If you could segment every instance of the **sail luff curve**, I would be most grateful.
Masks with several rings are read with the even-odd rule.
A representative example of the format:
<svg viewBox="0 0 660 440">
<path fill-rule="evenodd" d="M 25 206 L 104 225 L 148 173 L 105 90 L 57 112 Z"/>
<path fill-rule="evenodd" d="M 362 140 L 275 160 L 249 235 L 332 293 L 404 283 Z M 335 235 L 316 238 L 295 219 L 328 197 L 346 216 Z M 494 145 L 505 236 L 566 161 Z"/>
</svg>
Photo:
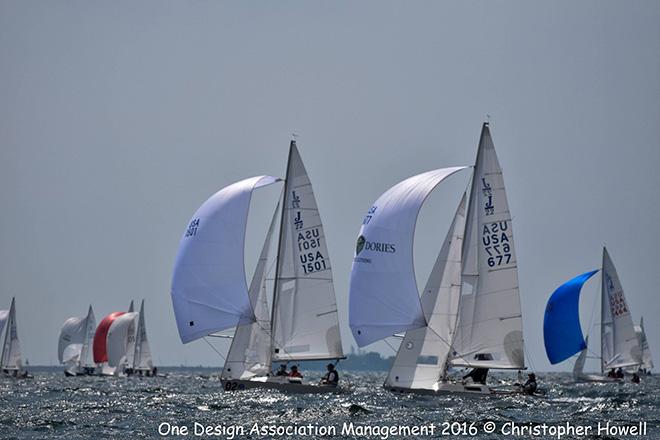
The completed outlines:
<svg viewBox="0 0 660 440">
<path fill-rule="evenodd" d="M 255 189 L 275 183 L 281 179 L 270 176 L 257 176 L 237 182 L 222 189 L 209 198 L 194 214 L 181 239 L 174 268 L 171 295 L 181 342 L 186 343 L 219 331 L 255 321 L 249 297 L 244 265 L 244 251 L 245 233 L 251 195 Z"/>
<path fill-rule="evenodd" d="M 421 305 L 414 271 L 413 256 L 414 231 L 419 210 L 432 190 L 446 178 L 467 167 L 450 167 L 431 171 L 411 177 L 397 184 L 381 195 L 368 211 L 359 234 L 350 277 L 349 310 L 349 322 L 353 335 L 359 346 L 367 345 L 397 333 L 425 326 L 426 320 Z"/>
</svg>

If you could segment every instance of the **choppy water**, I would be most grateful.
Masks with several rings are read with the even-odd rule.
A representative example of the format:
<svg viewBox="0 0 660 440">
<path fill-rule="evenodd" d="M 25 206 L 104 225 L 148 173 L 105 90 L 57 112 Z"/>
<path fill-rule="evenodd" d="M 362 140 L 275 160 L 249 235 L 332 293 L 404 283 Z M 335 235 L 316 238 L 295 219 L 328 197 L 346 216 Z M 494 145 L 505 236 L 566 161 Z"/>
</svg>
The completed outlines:
<svg viewBox="0 0 660 440">
<path fill-rule="evenodd" d="M 436 425 L 434 438 L 517 438 L 500 434 L 485 434 L 482 428 L 484 422 L 495 421 L 499 430 L 506 423 L 563 425 L 567 423 L 597 427 L 598 422 L 626 425 L 647 421 L 648 439 L 660 439 L 660 413 L 658 393 L 660 382 L 657 377 L 646 377 L 643 384 L 573 384 L 569 374 L 540 374 L 542 385 L 549 391 L 546 399 L 515 396 L 492 398 L 432 397 L 394 394 L 381 389 L 384 373 L 344 373 L 342 377 L 355 386 L 351 393 L 336 395 L 287 395 L 276 391 L 254 390 L 225 394 L 217 376 L 201 374 L 194 370 L 171 370 L 166 378 L 103 378 L 95 377 L 67 378 L 60 372 L 37 372 L 34 379 L 26 380 L 0 379 L 0 439 L 59 438 L 63 439 L 134 438 L 227 438 L 227 436 L 194 436 L 195 422 L 205 426 L 243 426 L 247 434 L 236 438 L 263 438 L 248 433 L 255 423 L 283 426 L 315 424 L 336 426 L 337 437 L 350 438 L 340 434 L 344 424 L 353 422 L 354 426 L 425 425 L 432 423 Z M 445 436 L 438 430 L 443 422 L 458 422 L 454 428 L 474 422 L 479 432 L 475 435 Z M 188 436 L 160 437 L 158 430 L 162 422 L 190 428 Z M 564 438 L 642 438 L 593 434 L 585 437 L 569 436 Z M 493 382 L 506 377 L 494 375 Z M 277 438 L 299 438 L 285 435 Z M 310 378 L 321 373 L 309 373 Z M 549 435 L 535 438 L 554 438 Z"/>
</svg>

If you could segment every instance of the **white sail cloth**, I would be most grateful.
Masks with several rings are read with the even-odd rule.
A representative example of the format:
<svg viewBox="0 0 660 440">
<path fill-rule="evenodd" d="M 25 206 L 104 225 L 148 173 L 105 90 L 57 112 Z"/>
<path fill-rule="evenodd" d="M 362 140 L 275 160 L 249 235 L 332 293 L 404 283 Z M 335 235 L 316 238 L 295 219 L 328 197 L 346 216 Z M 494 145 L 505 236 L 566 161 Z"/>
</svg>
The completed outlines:
<svg viewBox="0 0 660 440">
<path fill-rule="evenodd" d="M 413 264 L 413 242 L 415 226 L 419 211 L 425 199 L 436 186 L 446 178 L 466 167 L 453 167 L 426 172 L 404 180 L 391 188 L 378 198 L 365 216 L 358 238 L 355 256 L 353 261 L 350 282 L 349 320 L 353 335 L 359 346 L 363 346 L 400 332 L 425 326 L 426 320 L 420 302 Z"/>
<path fill-rule="evenodd" d="M 652 370 L 654 366 L 652 356 L 646 335 L 642 318 L 639 326 L 635 326 L 635 331 L 638 337 L 640 349 L 642 354 L 642 368 L 648 371 Z"/>
<path fill-rule="evenodd" d="M 463 252 L 462 293 L 459 320 L 453 343 L 452 365 L 504 369 L 524 369 L 524 353 L 521 309 L 518 282 L 518 274 L 511 219 L 502 173 L 487 124 L 483 124 L 472 182 L 467 216 Z"/>
<path fill-rule="evenodd" d="M 112 323 L 108 331 L 106 343 L 108 358 L 108 366 L 115 368 L 122 366 L 130 368 L 133 364 L 134 356 L 136 327 L 139 314 L 134 311 L 129 313 L 125 313 L 115 319 Z"/>
<path fill-rule="evenodd" d="M 630 310 L 625 298 L 624 292 L 614 265 L 606 248 L 603 248 L 602 278 L 601 317 L 602 321 L 601 332 L 601 354 L 602 358 L 601 371 L 605 372 L 610 369 L 638 365 L 642 363 L 640 346 L 634 327 Z"/>
<path fill-rule="evenodd" d="M 65 364 L 78 363 L 85 339 L 87 335 L 87 317 L 71 317 L 66 320 L 63 325 L 60 334 L 58 346 L 58 361 Z"/>
<path fill-rule="evenodd" d="M 274 294 L 272 332 L 274 344 L 272 361 L 307 360 L 341 358 L 343 355 L 331 266 L 323 227 L 311 183 L 297 149 L 295 142 L 291 142 L 282 207 L 282 217 Z"/>
<path fill-rule="evenodd" d="M 256 320 L 254 323 L 238 326 L 233 338 L 222 373 L 222 378 L 235 379 L 246 379 L 251 377 L 267 375 L 271 369 L 271 358 L 272 346 L 270 333 L 271 319 L 269 312 L 266 285 L 267 266 L 272 237 L 274 234 L 277 221 L 278 208 L 276 208 L 271 221 L 249 289 L 250 299 L 253 305 Z"/>
<path fill-rule="evenodd" d="M 137 327 L 135 337 L 135 351 L 132 368 L 139 370 L 145 370 L 149 371 L 153 369 L 153 364 L 149 341 L 147 336 L 144 307 L 144 300 L 142 300 L 139 313 L 137 320 Z"/>
<path fill-rule="evenodd" d="M 14 298 L 12 298 L 10 308 L 7 314 L 5 320 L 2 350 L 0 354 L 0 368 L 8 370 L 20 370 L 22 366 L 20 343 L 18 338 L 17 331 L 15 304 Z M 2 319 L 2 313 L 0 316 L 0 322 Z"/>
<path fill-rule="evenodd" d="M 174 268 L 171 293 L 178 329 L 182 342 L 186 343 L 222 330 L 254 321 L 254 315 L 249 298 L 244 266 L 244 242 L 247 218 L 252 191 L 258 188 L 275 183 L 280 179 L 270 176 L 258 176 L 243 180 L 228 186 L 214 194 L 197 210 L 182 237 Z"/>
<path fill-rule="evenodd" d="M 446 372 L 446 362 L 449 354 L 458 315 L 461 281 L 461 257 L 465 218 L 466 196 L 464 193 L 452 223 L 422 294 L 421 301 L 428 325 L 424 327 L 407 331 L 398 351 L 385 383 L 389 386 L 418 389 L 433 389 Z"/>
</svg>

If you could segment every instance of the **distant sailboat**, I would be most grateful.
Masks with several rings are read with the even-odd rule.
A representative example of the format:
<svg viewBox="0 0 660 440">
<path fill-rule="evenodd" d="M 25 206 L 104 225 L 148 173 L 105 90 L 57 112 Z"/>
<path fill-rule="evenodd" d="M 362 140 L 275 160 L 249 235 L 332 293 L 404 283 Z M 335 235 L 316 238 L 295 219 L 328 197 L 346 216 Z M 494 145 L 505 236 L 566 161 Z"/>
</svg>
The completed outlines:
<svg viewBox="0 0 660 440">
<path fill-rule="evenodd" d="M 617 272 L 606 248 L 603 248 L 603 255 L 601 283 L 601 357 L 601 375 L 583 374 L 584 365 L 587 358 L 587 340 L 583 337 L 579 317 L 579 300 L 581 288 L 585 282 L 599 270 L 587 272 L 568 281 L 555 290 L 547 303 L 544 321 L 544 339 L 546 351 L 551 364 L 559 363 L 580 352 L 575 364 L 573 374 L 576 381 L 595 381 L 599 382 L 616 380 L 616 378 L 606 376 L 607 372 L 619 368 L 638 367 L 642 362 L 639 339 L 635 332 L 631 314 Z"/>
<path fill-rule="evenodd" d="M 635 326 L 635 332 L 638 337 L 639 345 L 640 346 L 642 363 L 641 368 L 644 373 L 650 374 L 650 373 L 654 366 L 650 349 L 644 328 L 643 319 L 641 317 L 639 326 Z"/>
<path fill-rule="evenodd" d="M 101 375 L 108 375 L 112 376 L 118 373 L 117 365 L 113 366 L 109 365 L 108 348 L 107 339 L 110 328 L 116 319 L 117 320 L 127 312 L 113 312 L 102 319 L 97 328 L 94 336 L 93 345 L 93 354 L 94 362 L 98 365 Z"/>
<path fill-rule="evenodd" d="M 251 195 L 255 189 L 276 183 L 281 180 L 271 176 L 252 177 L 228 186 L 209 198 L 195 213 L 181 241 L 174 270 L 172 285 L 172 299 L 181 340 L 186 343 L 236 326 L 236 330 L 222 373 L 223 385 L 227 391 L 256 387 L 271 388 L 295 392 L 333 392 L 336 388 L 303 384 L 299 379 L 271 376 L 272 363 L 343 358 L 331 269 L 323 228 L 311 184 L 294 141 L 291 141 L 280 216 L 272 311 L 269 316 L 266 277 L 269 246 L 276 230 L 276 213 L 273 217 L 251 284 L 247 286 L 244 269 L 244 238 Z"/>
<path fill-rule="evenodd" d="M 125 313 L 121 312 L 112 314 L 108 324 L 98 327 L 103 330 L 99 335 L 100 339 L 105 331 L 106 374 L 118 376 L 130 376 L 136 374 L 143 376 L 151 376 L 157 374 L 153 364 L 149 342 L 147 337 L 144 312 L 144 300 L 142 300 L 139 312 L 130 311 Z M 128 310 L 133 310 L 133 301 Z"/>
<path fill-rule="evenodd" d="M 365 216 L 359 236 L 351 274 L 350 291 L 350 325 L 358 345 L 363 346 L 400 332 L 406 332 L 384 386 L 393 391 L 433 394 L 438 393 L 462 393 L 485 395 L 494 393 L 489 387 L 482 383 L 467 384 L 450 381 L 446 370 L 451 366 L 458 366 L 485 369 L 524 369 L 524 355 L 516 260 L 510 214 L 501 172 L 488 127 L 486 122 L 482 128 L 468 205 L 463 197 L 420 300 L 415 278 L 412 254 L 414 229 L 419 210 L 429 193 L 447 177 L 465 167 L 446 168 L 414 176 L 394 186 L 378 199 Z"/>
<path fill-rule="evenodd" d="M 93 360 L 92 343 L 96 327 L 95 318 L 91 304 L 88 310 L 88 314 L 84 317 L 72 317 L 67 319 L 63 325 L 60 333 L 58 347 L 58 356 L 59 362 L 65 366 L 64 374 L 67 376 L 90 375 L 95 373 L 95 365 Z"/>
<path fill-rule="evenodd" d="M 3 342 L 2 349 L 0 353 L 0 368 L 3 374 L 19 378 L 30 377 L 27 371 L 23 369 L 20 345 L 17 332 L 15 305 L 15 300 L 13 297 L 9 310 L 0 310 L 0 336 Z"/>
</svg>

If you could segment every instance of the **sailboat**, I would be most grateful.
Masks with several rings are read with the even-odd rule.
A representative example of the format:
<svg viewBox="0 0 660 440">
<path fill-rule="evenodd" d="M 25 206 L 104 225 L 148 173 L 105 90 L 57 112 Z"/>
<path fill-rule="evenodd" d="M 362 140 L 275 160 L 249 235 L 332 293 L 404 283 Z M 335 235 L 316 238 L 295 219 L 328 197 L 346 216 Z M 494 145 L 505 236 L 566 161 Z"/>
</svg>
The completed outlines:
<svg viewBox="0 0 660 440">
<path fill-rule="evenodd" d="M 635 332 L 638 338 L 641 354 L 642 363 L 641 366 L 641 371 L 647 374 L 652 374 L 650 373 L 654 366 L 650 349 L 644 328 L 643 317 L 640 320 L 639 326 L 635 326 Z"/>
<path fill-rule="evenodd" d="M 583 337 L 579 316 L 579 299 L 582 286 L 600 270 L 593 270 L 577 276 L 558 287 L 550 297 L 546 306 L 544 321 L 544 341 L 548 359 L 553 365 L 563 361 L 579 353 L 574 366 L 573 373 L 575 381 L 602 382 L 616 381 L 618 379 L 605 375 L 608 371 L 620 368 L 637 367 L 643 363 L 638 336 L 636 335 L 631 315 L 618 274 L 606 248 L 604 246 L 601 273 L 601 307 L 600 318 L 601 352 L 600 356 L 601 366 L 601 375 L 585 374 L 583 370 L 588 354 L 587 338 Z"/>
<path fill-rule="evenodd" d="M 524 352 L 516 260 L 510 214 L 501 170 L 490 134 L 488 123 L 483 123 L 469 197 L 465 193 L 457 209 L 451 226 L 420 298 L 414 273 L 412 248 L 416 219 L 423 203 L 433 189 L 448 177 L 466 167 L 445 168 L 424 173 L 402 181 L 383 194 L 368 211 L 359 234 L 351 274 L 350 287 L 349 322 L 358 345 L 363 346 L 402 332 L 406 332 L 384 385 L 387 390 L 424 394 L 460 393 L 475 395 L 490 395 L 496 392 L 484 384 L 452 381 L 448 373 L 449 367 L 465 367 L 485 369 L 525 369 Z"/>
<path fill-rule="evenodd" d="M 2 374 L 14 377 L 21 378 L 32 377 L 23 368 L 21 356 L 21 351 L 17 331 L 15 304 L 15 300 L 13 297 L 11 303 L 9 310 L 0 310 L 0 336 L 3 341 L 2 349 L 0 353 L 0 367 Z"/>
<path fill-rule="evenodd" d="M 96 328 L 96 323 L 94 314 L 91 304 L 85 317 L 71 317 L 66 320 L 63 325 L 60 333 L 58 347 L 58 356 L 59 362 L 65 366 L 64 372 L 66 376 L 92 375 L 95 371 L 95 365 L 93 359 L 92 346 L 91 346 Z"/>
<path fill-rule="evenodd" d="M 126 312 L 113 312 L 104 317 L 99 324 L 95 332 L 93 343 L 93 358 L 99 369 L 99 374 L 106 376 L 114 376 L 117 372 L 117 368 L 108 365 L 107 336 L 110 328 L 114 320 L 118 318 Z M 130 302 L 129 309 L 129 313 L 133 312 L 133 301 Z"/>
<path fill-rule="evenodd" d="M 115 368 L 115 375 L 124 375 L 129 376 L 137 374 L 141 376 L 151 376 L 155 374 L 151 353 L 146 331 L 144 312 L 144 300 L 142 300 L 139 312 L 127 312 L 113 321 L 108 330 L 107 337 L 108 366 Z M 132 302 L 129 311 L 133 309 Z"/>
<path fill-rule="evenodd" d="M 272 364 L 316 360 L 338 360 L 344 357 L 341 341 L 331 267 L 322 224 L 312 187 L 294 140 L 290 145 L 287 170 L 281 203 L 279 228 L 276 227 L 277 214 L 273 216 L 251 283 L 247 285 L 244 266 L 244 239 L 251 196 L 254 190 L 282 181 L 273 176 L 257 176 L 240 181 L 222 189 L 211 197 L 197 210 L 182 236 L 174 269 L 171 295 L 181 342 L 186 343 L 235 327 L 236 329 L 221 377 L 224 389 L 230 391 L 258 387 L 305 393 L 337 392 L 339 388 L 302 383 L 301 379 L 271 375 Z M 266 280 L 270 243 L 276 232 L 278 238 L 271 314 L 269 314 Z"/>
</svg>

